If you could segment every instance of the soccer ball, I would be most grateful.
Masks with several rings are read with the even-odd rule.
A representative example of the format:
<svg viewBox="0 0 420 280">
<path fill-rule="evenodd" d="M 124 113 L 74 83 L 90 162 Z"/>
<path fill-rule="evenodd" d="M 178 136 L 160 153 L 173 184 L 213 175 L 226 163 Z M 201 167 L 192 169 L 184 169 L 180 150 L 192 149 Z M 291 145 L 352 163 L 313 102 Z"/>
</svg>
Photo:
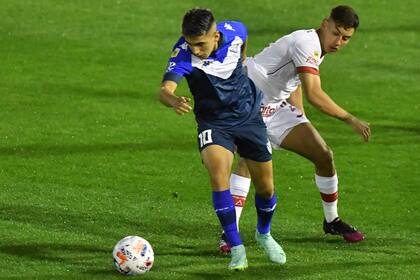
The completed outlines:
<svg viewBox="0 0 420 280">
<path fill-rule="evenodd" d="M 121 273 L 127 275 L 132 275 L 143 274 L 147 272 L 152 268 L 154 260 L 154 253 L 152 247 L 148 241 L 138 236 L 128 236 L 118 241 L 113 250 L 113 254 L 114 264 L 117 270 Z"/>
</svg>

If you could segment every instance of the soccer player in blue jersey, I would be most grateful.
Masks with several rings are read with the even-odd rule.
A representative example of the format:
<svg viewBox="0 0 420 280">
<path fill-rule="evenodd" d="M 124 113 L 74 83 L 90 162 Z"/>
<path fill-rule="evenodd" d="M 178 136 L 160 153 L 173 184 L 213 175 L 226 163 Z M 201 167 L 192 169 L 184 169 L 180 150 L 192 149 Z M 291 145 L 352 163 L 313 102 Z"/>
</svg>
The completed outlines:
<svg viewBox="0 0 420 280">
<path fill-rule="evenodd" d="M 184 114 L 192 110 L 189 98 L 175 95 L 177 84 L 185 76 L 194 99 L 194 111 L 198 127 L 198 146 L 202 160 L 209 174 L 213 195 L 213 206 L 228 240 L 232 247 L 229 268 L 233 270 L 243 270 L 248 266 L 245 249 L 237 228 L 234 204 L 229 188 L 229 179 L 236 145 L 238 154 L 245 159 L 256 189 L 255 202 L 258 218 L 256 240 L 261 245 L 271 261 L 282 264 L 287 261 L 283 250 L 270 234 L 270 225 L 276 205 L 276 197 L 273 184 L 271 153 L 268 143 L 266 129 L 259 110 L 261 102 L 262 95 L 245 73 L 243 66 L 246 54 L 247 30 L 241 22 L 227 21 L 217 23 L 209 9 L 194 8 L 184 15 L 182 26 L 182 35 L 175 45 L 161 84 L 159 99 L 165 105 L 174 109 L 177 114 Z"/>
</svg>

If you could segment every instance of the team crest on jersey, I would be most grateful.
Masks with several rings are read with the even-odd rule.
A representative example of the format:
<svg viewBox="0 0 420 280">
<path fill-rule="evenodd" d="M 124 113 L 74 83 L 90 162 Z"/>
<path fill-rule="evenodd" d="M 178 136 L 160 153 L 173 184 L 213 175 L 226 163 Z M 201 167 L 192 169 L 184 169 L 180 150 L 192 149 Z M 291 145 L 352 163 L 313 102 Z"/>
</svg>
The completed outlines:
<svg viewBox="0 0 420 280">
<path fill-rule="evenodd" d="M 177 56 L 179 54 L 180 50 L 179 48 L 175 48 L 171 55 L 171 58 L 173 58 Z"/>
</svg>

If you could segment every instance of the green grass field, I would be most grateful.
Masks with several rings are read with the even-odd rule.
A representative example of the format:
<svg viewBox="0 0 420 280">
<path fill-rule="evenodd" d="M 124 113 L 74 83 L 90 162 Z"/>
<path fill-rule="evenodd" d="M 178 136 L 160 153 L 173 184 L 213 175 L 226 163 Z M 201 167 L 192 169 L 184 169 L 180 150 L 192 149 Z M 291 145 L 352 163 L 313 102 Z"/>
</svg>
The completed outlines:
<svg viewBox="0 0 420 280">
<path fill-rule="evenodd" d="M 217 19 L 242 20 L 249 28 L 249 56 L 257 53 L 268 43 L 293 30 L 316 27 L 338 1 L 214 1 L 210 5 L 208 1 L 118 0 L 89 1 L 75 0 L 0 0 L 0 279 L 123 279 L 112 266 L 112 248 L 119 239 L 127 235 L 139 235 L 149 240 L 155 249 L 155 265 L 145 279 L 420 279 L 420 191 L 420 94 L 419 9 L 417 1 L 348 1 L 359 13 L 362 24 L 347 48 L 336 55 L 328 56 L 321 67 L 323 87 L 338 103 L 357 116 L 370 122 L 373 135 L 370 143 L 366 144 L 347 125 L 323 115 L 307 104 L 305 112 L 333 149 L 340 182 L 340 215 L 366 233 L 366 240 L 359 244 L 347 244 L 338 237 L 324 236 L 322 229 L 322 211 L 319 195 L 314 184 L 312 164 L 296 155 L 283 151 L 274 153 L 275 181 L 279 200 L 271 231 L 281 242 L 288 256 L 288 263 L 282 267 L 269 263 L 253 239 L 256 219 L 251 195 L 241 221 L 242 237 L 247 247 L 250 268 L 241 274 L 227 271 L 228 258 L 219 254 L 216 249 L 220 229 L 211 205 L 211 193 L 207 176 L 197 151 L 195 122 L 192 113 L 181 117 L 157 102 L 158 88 L 172 47 L 178 38 L 181 18 L 186 10 L 195 6 L 211 7 Z M 179 88 L 178 93 L 189 94 L 185 81 Z"/>
</svg>

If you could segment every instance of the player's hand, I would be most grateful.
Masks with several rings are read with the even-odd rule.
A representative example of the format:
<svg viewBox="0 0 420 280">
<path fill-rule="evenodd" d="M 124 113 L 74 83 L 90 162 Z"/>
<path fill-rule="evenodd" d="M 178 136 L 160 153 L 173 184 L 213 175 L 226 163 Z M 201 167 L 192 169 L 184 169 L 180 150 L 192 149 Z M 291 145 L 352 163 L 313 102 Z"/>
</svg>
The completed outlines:
<svg viewBox="0 0 420 280">
<path fill-rule="evenodd" d="M 368 123 L 364 121 L 360 120 L 355 117 L 350 115 L 348 119 L 346 121 L 352 128 L 355 132 L 361 134 L 365 142 L 368 142 L 371 135 L 371 131 Z"/>
<path fill-rule="evenodd" d="M 190 98 L 182 96 L 177 96 L 172 104 L 172 106 L 177 114 L 182 115 L 191 111 L 192 109 L 192 108 L 189 104 L 189 103 L 191 100 Z"/>
</svg>

